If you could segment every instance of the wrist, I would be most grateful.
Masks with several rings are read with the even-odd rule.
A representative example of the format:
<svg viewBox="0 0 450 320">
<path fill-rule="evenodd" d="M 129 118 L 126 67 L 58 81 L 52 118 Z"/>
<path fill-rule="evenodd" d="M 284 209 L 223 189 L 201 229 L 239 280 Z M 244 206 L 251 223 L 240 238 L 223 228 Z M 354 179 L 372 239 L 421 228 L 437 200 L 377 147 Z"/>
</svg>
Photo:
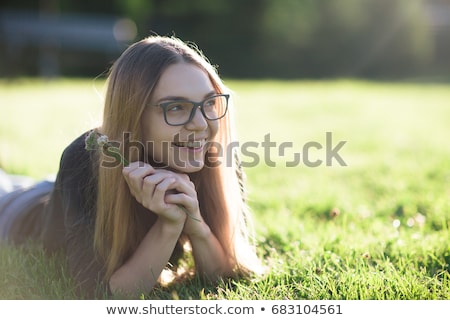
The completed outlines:
<svg viewBox="0 0 450 320">
<path fill-rule="evenodd" d="M 160 226 L 161 230 L 165 233 L 171 234 L 175 234 L 179 235 L 182 231 L 184 226 L 184 222 L 183 220 L 177 221 L 170 220 L 159 217 L 157 221 L 157 222 Z"/>
<path fill-rule="evenodd" d="M 208 225 L 205 222 L 201 221 L 203 222 L 198 222 L 197 221 L 198 225 L 195 229 L 190 232 L 186 233 L 190 240 L 205 240 L 209 239 L 210 235 L 212 234 L 211 230 Z"/>
</svg>

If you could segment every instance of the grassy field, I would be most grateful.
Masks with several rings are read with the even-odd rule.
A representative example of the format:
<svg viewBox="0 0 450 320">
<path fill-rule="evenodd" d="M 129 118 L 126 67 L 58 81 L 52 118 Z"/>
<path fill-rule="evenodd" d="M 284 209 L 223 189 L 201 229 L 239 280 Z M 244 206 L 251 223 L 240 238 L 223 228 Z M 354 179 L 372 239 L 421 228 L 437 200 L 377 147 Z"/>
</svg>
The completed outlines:
<svg viewBox="0 0 450 320">
<path fill-rule="evenodd" d="M 305 81 L 238 81 L 225 81 L 236 93 L 236 124 L 241 144 L 252 142 L 243 158 L 246 164 L 250 202 L 254 214 L 259 254 L 272 269 L 266 278 L 253 281 L 239 281 L 204 287 L 195 279 L 190 283 L 164 290 L 156 290 L 144 298 L 161 299 L 368 299 L 450 299 L 450 84 L 385 83 L 350 80 L 309 82 Z M 43 82 L 35 80 L 0 81 L 0 167 L 11 173 L 28 175 L 39 179 L 56 172 L 62 149 L 75 137 L 99 123 L 101 117 L 103 81 L 67 80 Z M 22 249 L 0 246 L 0 299 L 69 299 L 75 297 L 73 280 L 68 275 L 62 256 L 45 257 L 37 244 Z M 346 166 L 341 165 L 335 159 L 327 166 L 327 132 L 331 133 L 330 149 L 345 142 L 338 151 Z M 310 148 L 306 159 L 304 149 L 312 143 L 323 148 Z M 275 143 L 272 148 L 264 147 L 266 138 Z M 308 162 L 323 161 L 320 166 L 310 167 Z M 292 165 L 299 153 L 301 161 Z"/>
</svg>

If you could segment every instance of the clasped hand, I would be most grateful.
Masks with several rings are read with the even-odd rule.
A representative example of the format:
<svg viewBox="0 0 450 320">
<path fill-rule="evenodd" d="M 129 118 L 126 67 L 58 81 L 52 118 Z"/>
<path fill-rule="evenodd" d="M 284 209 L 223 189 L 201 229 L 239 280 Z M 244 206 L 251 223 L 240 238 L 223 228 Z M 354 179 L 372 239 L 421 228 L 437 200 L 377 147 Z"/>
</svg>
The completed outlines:
<svg viewBox="0 0 450 320">
<path fill-rule="evenodd" d="M 203 221 L 201 217 L 199 207 L 196 190 L 194 185 L 187 174 L 174 172 L 164 169 L 157 169 L 146 163 L 138 161 L 131 164 L 123 168 L 123 175 L 132 195 L 140 204 L 160 217 L 165 223 L 174 224 L 184 224 L 183 231 L 188 235 L 196 232 L 196 228 L 199 228 Z"/>
</svg>

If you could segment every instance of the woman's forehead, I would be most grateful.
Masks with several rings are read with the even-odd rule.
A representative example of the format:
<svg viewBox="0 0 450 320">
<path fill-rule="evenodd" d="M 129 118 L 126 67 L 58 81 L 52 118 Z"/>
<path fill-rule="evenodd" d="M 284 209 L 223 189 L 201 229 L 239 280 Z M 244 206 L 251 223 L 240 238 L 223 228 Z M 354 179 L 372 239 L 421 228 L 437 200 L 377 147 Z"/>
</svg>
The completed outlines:
<svg viewBox="0 0 450 320">
<path fill-rule="evenodd" d="M 154 101 L 160 100 L 166 97 L 177 97 L 195 101 L 203 98 L 207 95 L 214 91 L 214 87 L 209 76 L 206 71 L 193 64 L 187 63 L 178 63 L 170 66 L 163 72 L 155 88 L 152 96 Z"/>
</svg>

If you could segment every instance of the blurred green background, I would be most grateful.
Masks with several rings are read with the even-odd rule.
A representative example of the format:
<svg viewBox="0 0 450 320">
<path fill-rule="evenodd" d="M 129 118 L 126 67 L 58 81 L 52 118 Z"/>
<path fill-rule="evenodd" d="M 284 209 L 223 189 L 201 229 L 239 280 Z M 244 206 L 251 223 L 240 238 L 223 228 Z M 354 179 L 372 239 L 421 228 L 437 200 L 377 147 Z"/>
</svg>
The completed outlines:
<svg viewBox="0 0 450 320">
<path fill-rule="evenodd" d="M 59 76 L 95 76 L 101 74 L 129 43 L 154 33 L 162 35 L 176 35 L 184 40 L 196 42 L 226 78 L 323 78 L 338 77 L 422 80 L 449 80 L 450 69 L 450 1 L 446 0 L 191 0 L 107 0 L 87 1 L 65 0 L 3 0 L 0 9 L 0 76 L 5 77 L 28 75 Z"/>
<path fill-rule="evenodd" d="M 182 298 L 196 299 L 203 296 L 233 299 L 449 299 L 450 259 L 450 151 L 448 139 L 450 135 L 450 0 L 144 0 L 112 1 L 3 0 L 0 5 L 0 169 L 40 179 L 57 172 L 61 151 L 77 136 L 99 124 L 103 106 L 105 71 L 129 44 L 151 34 L 174 35 L 197 44 L 216 66 L 229 87 L 235 92 L 237 129 L 240 142 L 258 142 L 260 147 L 249 150 L 263 154 L 262 142 L 268 133 L 277 146 L 289 141 L 294 145 L 283 155 L 273 147 L 270 154 L 276 168 L 261 163 L 247 168 L 249 203 L 255 214 L 258 251 L 272 269 L 270 276 L 262 282 L 240 283 L 209 292 L 199 285 L 181 286 L 175 293 Z M 22 251 L 0 246 L 0 298 L 73 298 L 73 285 L 70 281 L 60 286 L 55 276 L 61 264 L 45 260 L 38 251 Z M 333 132 L 333 147 L 340 141 L 347 141 L 340 154 L 348 166 L 331 165 L 312 168 L 302 164 L 292 168 L 286 165 L 305 143 L 312 141 L 325 144 L 325 132 Z M 323 159 L 322 149 L 309 160 Z M 157 298 L 165 298 L 172 293 L 157 292 Z"/>
</svg>

